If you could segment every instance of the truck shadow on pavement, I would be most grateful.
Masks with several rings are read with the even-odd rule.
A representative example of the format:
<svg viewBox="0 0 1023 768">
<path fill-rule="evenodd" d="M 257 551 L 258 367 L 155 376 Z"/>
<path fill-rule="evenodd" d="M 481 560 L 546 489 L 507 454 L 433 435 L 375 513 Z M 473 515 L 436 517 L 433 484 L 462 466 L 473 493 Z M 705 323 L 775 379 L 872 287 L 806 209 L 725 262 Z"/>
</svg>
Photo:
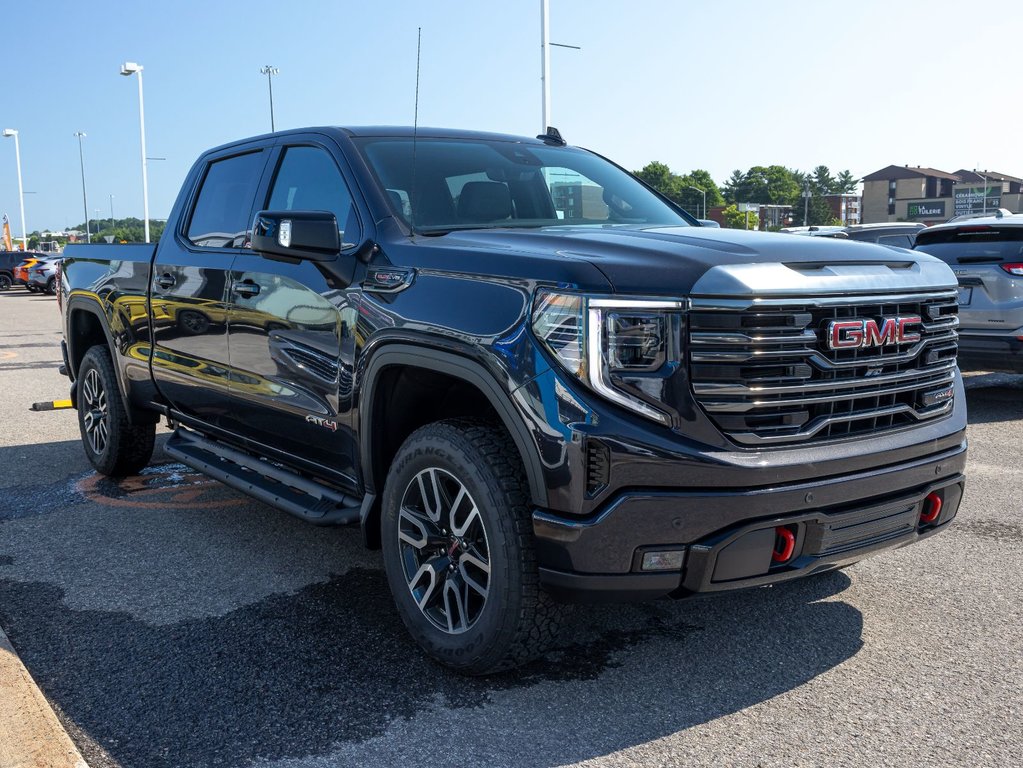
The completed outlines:
<svg viewBox="0 0 1023 768">
<path fill-rule="evenodd" d="M 968 420 L 972 424 L 1019 421 L 1023 418 L 1023 374 L 991 373 L 980 375 L 972 375 L 965 378 L 968 409 Z"/>
<path fill-rule="evenodd" d="M 440 754 L 448 764 L 554 765 L 596 757 L 641 744 L 744 709 L 796 688 L 853 656 L 861 648 L 862 616 L 854 607 L 833 598 L 851 584 L 844 571 L 795 583 L 704 600 L 577 608 L 548 656 L 524 669 L 491 678 L 467 679 L 429 662 L 409 640 L 394 608 L 382 571 L 365 563 L 289 592 L 264 597 L 219 614 L 152 623 L 125 611 L 84 609 L 67 595 L 71 583 L 9 578 L 23 554 L 0 543 L 0 622 L 92 766 L 240 765 L 345 752 L 358 756 L 370 741 L 393 741 L 404 765 L 434 763 Z M 99 506 L 93 498 L 32 519 L 14 516 L 0 526 L 51 525 L 52 515 L 88 515 L 84 527 L 95 517 L 96 535 L 86 548 L 54 538 L 55 558 L 96 557 L 86 568 L 107 573 L 109 594 L 151 592 L 153 603 L 187 600 L 198 592 L 231 589 L 230 584 L 200 583 L 183 571 L 179 593 L 161 565 L 151 565 L 145 528 L 104 536 L 118 516 L 143 512 Z M 184 536 L 220 543 L 245 514 L 257 525 L 279 513 L 248 502 L 205 514 L 144 510 L 145 515 L 180 517 Z M 278 569 L 302 549 L 260 552 L 258 537 L 237 550 L 212 556 L 241 558 L 254 579 L 264 569 Z M 476 718 L 506 730 L 507 741 L 489 744 L 485 759 L 474 742 L 431 724 L 439 716 L 471 728 Z M 357 530 L 344 530 L 331 546 L 301 535 L 302 546 L 355 550 L 362 538 Z M 336 764 L 365 763 L 360 757 L 338 758 Z M 230 489 L 214 486 L 226 501 L 236 497 Z"/>
</svg>

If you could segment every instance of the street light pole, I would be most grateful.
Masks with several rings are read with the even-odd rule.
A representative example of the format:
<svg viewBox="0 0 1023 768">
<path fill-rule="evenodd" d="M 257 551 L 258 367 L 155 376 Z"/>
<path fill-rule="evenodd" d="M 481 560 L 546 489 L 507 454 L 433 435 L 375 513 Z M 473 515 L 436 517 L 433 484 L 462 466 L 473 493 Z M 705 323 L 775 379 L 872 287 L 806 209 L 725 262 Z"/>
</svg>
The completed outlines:
<svg viewBox="0 0 1023 768">
<path fill-rule="evenodd" d="M 113 231 L 115 226 L 114 211 L 113 203 L 114 195 L 110 193 L 109 199 L 111 218 L 111 230 Z"/>
<path fill-rule="evenodd" d="M 541 53 L 542 105 L 542 119 L 541 134 L 545 133 L 550 122 L 551 105 L 550 100 L 550 69 L 549 56 L 550 52 L 549 33 L 549 0 L 541 0 Z"/>
<path fill-rule="evenodd" d="M 550 46 L 580 50 L 582 49 L 578 46 L 550 42 L 549 27 L 549 0 L 541 0 L 541 69 L 542 91 L 542 119 L 541 134 L 545 134 L 551 123 L 550 69 Z"/>
<path fill-rule="evenodd" d="M 271 123 L 271 132 L 275 132 L 275 126 L 273 100 L 272 85 L 272 77 L 279 74 L 279 68 L 269 65 L 265 65 L 260 69 L 260 73 L 267 76 L 269 92 L 269 96 Z"/>
<path fill-rule="evenodd" d="M 685 188 L 692 189 L 701 193 L 703 197 L 703 203 L 702 207 L 703 213 L 702 219 L 707 219 L 706 194 L 706 190 L 690 185 Z"/>
<path fill-rule="evenodd" d="M 144 214 L 144 226 L 145 242 L 150 243 L 147 166 L 147 158 L 145 140 L 145 133 L 143 87 L 143 81 L 142 76 L 143 66 L 134 62 L 125 62 L 121 67 L 120 73 L 124 76 L 130 76 L 137 73 L 138 79 L 139 105 L 141 149 L 143 192 Z"/>
<path fill-rule="evenodd" d="M 16 129 L 3 129 L 2 137 L 13 137 L 15 141 L 16 154 L 17 174 L 19 194 L 22 235 L 23 250 L 27 252 L 27 231 L 25 223 L 24 198 L 20 157 L 19 133 Z"/>
<path fill-rule="evenodd" d="M 84 168 L 84 155 L 82 139 L 88 135 L 83 132 L 79 131 L 74 133 L 78 140 L 80 152 L 80 162 L 82 183 L 83 195 L 83 204 L 85 215 L 85 220 L 87 239 L 87 243 L 91 243 L 91 234 L 89 225 L 87 193 L 86 188 L 86 182 Z"/>
</svg>

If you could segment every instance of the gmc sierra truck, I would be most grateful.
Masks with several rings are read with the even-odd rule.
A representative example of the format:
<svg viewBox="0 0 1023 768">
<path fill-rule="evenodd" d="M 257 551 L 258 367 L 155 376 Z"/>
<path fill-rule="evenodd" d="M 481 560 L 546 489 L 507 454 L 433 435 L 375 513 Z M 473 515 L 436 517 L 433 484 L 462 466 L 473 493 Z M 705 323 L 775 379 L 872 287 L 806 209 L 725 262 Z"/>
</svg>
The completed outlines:
<svg viewBox="0 0 1023 768">
<path fill-rule="evenodd" d="M 537 657 L 554 636 L 565 602 L 680 597 L 765 585 L 840 568 L 877 552 L 915 542 L 945 528 L 957 513 L 964 487 L 966 402 L 957 365 L 957 281 L 946 264 L 925 254 L 870 244 L 706 227 L 611 161 L 565 143 L 555 130 L 535 138 L 435 129 L 327 127 L 275 133 L 222 146 L 201 156 L 189 173 L 158 244 L 68 247 L 60 279 L 65 361 L 86 455 L 98 472 L 116 477 L 137 472 L 151 460 L 156 423 L 164 416 L 172 429 L 164 450 L 177 460 L 264 502 L 317 524 L 359 524 L 367 546 L 379 548 L 398 612 L 414 639 L 438 661 L 472 675 L 502 670 Z"/>
</svg>

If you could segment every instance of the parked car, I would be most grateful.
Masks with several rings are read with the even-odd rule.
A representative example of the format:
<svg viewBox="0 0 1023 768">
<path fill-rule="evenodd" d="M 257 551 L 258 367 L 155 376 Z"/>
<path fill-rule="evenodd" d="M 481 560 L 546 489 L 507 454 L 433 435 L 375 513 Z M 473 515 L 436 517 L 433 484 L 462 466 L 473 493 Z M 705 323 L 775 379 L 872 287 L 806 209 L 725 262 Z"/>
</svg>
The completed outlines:
<svg viewBox="0 0 1023 768">
<path fill-rule="evenodd" d="M 14 272 L 16 267 L 20 264 L 24 257 L 23 253 L 19 251 L 0 251 L 0 291 L 9 290 L 15 283 L 15 277 Z"/>
<path fill-rule="evenodd" d="M 843 227 L 829 226 L 791 228 L 780 230 L 788 233 L 830 238 L 855 240 L 905 248 L 909 249 L 913 247 L 916 235 L 926 226 L 920 223 L 898 222 L 878 223 L 851 225 Z"/>
<path fill-rule="evenodd" d="M 13 270 L 13 282 L 17 285 L 24 285 L 28 291 L 34 292 L 41 289 L 29 284 L 29 271 L 41 261 L 47 261 L 58 257 L 53 254 L 38 252 L 19 252 L 20 261 Z"/>
<path fill-rule="evenodd" d="M 48 294 L 56 295 L 57 276 L 58 266 L 61 260 L 58 256 L 39 260 L 36 264 L 28 269 L 28 280 L 26 286 L 29 290 L 43 291 Z"/>
<path fill-rule="evenodd" d="M 944 223 L 925 229 L 917 236 L 916 249 L 945 261 L 957 276 L 959 285 L 959 366 L 965 370 L 991 370 L 1023 373 L 1023 216 L 1000 211 L 991 216 Z"/>
</svg>

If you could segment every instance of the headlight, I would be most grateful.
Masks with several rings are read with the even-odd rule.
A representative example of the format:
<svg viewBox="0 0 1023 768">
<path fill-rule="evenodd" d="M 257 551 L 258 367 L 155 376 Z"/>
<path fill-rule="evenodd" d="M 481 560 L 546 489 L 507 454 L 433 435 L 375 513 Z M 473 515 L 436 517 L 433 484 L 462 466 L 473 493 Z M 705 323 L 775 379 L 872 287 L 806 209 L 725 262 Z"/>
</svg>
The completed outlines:
<svg viewBox="0 0 1023 768">
<path fill-rule="evenodd" d="M 665 368 L 671 355 L 669 340 L 671 326 L 670 317 L 683 309 L 683 302 L 676 300 L 600 298 L 543 291 L 538 295 L 534 307 L 532 325 L 534 333 L 567 370 L 607 399 L 661 423 L 669 423 L 668 415 L 644 399 L 626 391 L 622 383 L 623 376 L 653 374 Z"/>
</svg>

